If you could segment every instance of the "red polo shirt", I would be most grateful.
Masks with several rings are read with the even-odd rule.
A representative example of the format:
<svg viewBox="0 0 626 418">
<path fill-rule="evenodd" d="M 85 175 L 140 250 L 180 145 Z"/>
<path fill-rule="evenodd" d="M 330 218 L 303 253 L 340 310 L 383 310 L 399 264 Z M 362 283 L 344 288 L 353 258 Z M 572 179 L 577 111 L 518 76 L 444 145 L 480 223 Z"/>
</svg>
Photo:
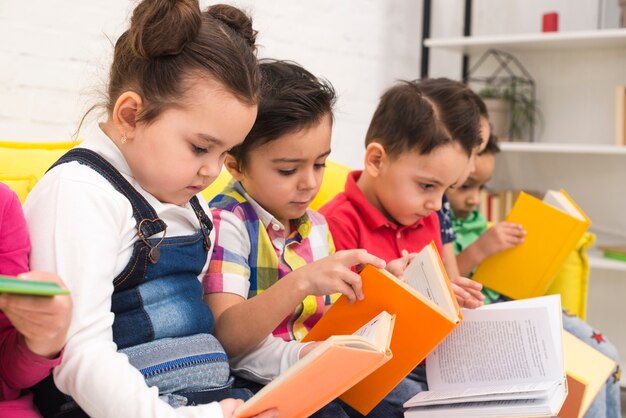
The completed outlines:
<svg viewBox="0 0 626 418">
<path fill-rule="evenodd" d="M 345 187 L 345 191 L 340 193 L 328 203 L 321 207 L 320 211 L 326 218 L 337 250 L 341 250 L 362 248 L 388 262 L 411 252 L 417 252 L 434 240 L 440 255 L 442 251 L 442 247 L 439 221 L 436 211 L 409 226 L 401 226 L 389 220 L 368 201 L 356 183 L 362 171 L 353 171 L 348 176 Z"/>
</svg>

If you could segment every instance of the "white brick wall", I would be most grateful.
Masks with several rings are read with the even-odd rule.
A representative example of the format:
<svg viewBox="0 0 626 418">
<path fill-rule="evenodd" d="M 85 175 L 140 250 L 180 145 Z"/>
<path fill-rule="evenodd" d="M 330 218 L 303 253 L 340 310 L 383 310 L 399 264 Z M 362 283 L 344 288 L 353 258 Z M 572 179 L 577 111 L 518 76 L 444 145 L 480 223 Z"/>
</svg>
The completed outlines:
<svg viewBox="0 0 626 418">
<path fill-rule="evenodd" d="M 334 134 L 332 159 L 356 167 L 361 165 L 364 134 L 380 93 L 396 79 L 418 77 L 421 28 L 421 3 L 413 0 L 351 0 L 310 2 L 287 0 L 240 0 L 231 3 L 250 11 L 259 32 L 260 56 L 295 60 L 317 75 L 325 77 L 333 83 L 339 95 Z M 112 43 L 127 26 L 129 15 L 135 3 L 127 0 L 65 0 L 27 1 L 0 0 L 0 139 L 24 141 L 55 141 L 69 139 L 86 109 L 100 100 L 103 93 L 112 52 Z M 80 137 L 88 137 L 93 130 L 88 126 L 81 131 Z"/>
</svg>

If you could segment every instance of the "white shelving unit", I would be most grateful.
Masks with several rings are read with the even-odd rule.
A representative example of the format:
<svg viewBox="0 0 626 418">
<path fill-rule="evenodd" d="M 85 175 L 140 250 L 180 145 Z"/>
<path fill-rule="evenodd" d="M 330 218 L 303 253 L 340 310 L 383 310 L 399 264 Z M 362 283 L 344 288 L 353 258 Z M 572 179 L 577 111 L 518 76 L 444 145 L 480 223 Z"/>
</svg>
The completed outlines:
<svg viewBox="0 0 626 418">
<path fill-rule="evenodd" d="M 591 268 L 598 269 L 602 269 L 611 271 L 622 272 L 626 273 L 626 262 L 604 258 L 600 251 L 594 249 L 588 252 L 589 263 Z"/>
<path fill-rule="evenodd" d="M 473 55 L 491 48 L 506 50 L 510 52 L 581 50 L 594 48 L 611 49 L 626 49 L 626 29 L 613 29 L 611 30 L 579 31 L 575 32 L 557 32 L 534 34 L 501 35 L 451 38 L 443 39 L 425 39 L 424 44 L 429 47 Z"/>
<path fill-rule="evenodd" d="M 556 143 L 540 143 L 518 142 L 502 142 L 500 145 L 502 152 L 516 152 L 539 153 L 574 154 L 613 155 L 626 155 L 626 146 L 609 145 L 599 144 L 578 144 Z"/>
<path fill-rule="evenodd" d="M 537 143 L 502 142 L 492 186 L 503 189 L 525 189 L 541 191 L 564 188 L 593 220 L 590 230 L 597 235 L 597 243 L 610 245 L 626 243 L 626 147 L 614 145 L 615 109 L 615 90 L 617 85 L 626 85 L 626 29 L 609 30 L 484 36 L 424 40 L 425 45 L 433 49 L 467 54 L 475 60 L 488 49 L 497 49 L 512 53 L 521 61 L 535 79 L 539 106 L 546 124 L 539 131 Z M 626 334 L 623 329 L 626 318 L 626 263 L 605 258 L 595 246 L 588 252 L 590 269 L 587 320 L 608 335 L 621 353 L 622 368 L 626 370 Z M 626 386 L 626 379 L 622 379 L 622 387 Z"/>
</svg>

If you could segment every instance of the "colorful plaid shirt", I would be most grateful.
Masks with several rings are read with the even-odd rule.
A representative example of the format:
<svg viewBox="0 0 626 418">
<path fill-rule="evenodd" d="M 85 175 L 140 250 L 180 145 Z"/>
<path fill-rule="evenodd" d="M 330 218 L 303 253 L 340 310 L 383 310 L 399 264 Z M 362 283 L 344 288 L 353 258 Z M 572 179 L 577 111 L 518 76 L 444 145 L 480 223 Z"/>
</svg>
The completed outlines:
<svg viewBox="0 0 626 418">
<path fill-rule="evenodd" d="M 239 182 L 231 182 L 222 193 L 218 195 L 209 203 L 213 216 L 216 233 L 214 250 L 208 271 L 203 280 L 205 294 L 225 292 L 237 294 L 245 298 L 251 298 L 267 289 L 293 270 L 334 253 L 335 249 L 325 218 L 317 212 L 309 210 L 300 218 L 291 221 L 291 233 L 286 239 L 284 226 L 250 197 Z M 284 319 L 274 331 L 273 335 L 286 341 L 301 340 L 324 313 L 324 305 L 329 305 L 337 297 L 311 296 L 305 298 L 292 315 Z"/>
</svg>

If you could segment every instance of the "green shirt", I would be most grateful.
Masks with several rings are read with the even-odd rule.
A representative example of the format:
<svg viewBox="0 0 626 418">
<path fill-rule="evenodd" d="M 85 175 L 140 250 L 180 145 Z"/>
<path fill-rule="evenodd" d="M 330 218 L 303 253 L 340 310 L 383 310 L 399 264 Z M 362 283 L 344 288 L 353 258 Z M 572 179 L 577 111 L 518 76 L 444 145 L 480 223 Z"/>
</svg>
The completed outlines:
<svg viewBox="0 0 626 418">
<path fill-rule="evenodd" d="M 487 220 L 475 210 L 463 219 L 456 219 L 452 210 L 452 224 L 456 238 L 453 244 L 455 252 L 457 255 L 480 237 L 489 227 Z M 493 290 L 483 287 L 482 292 L 485 297 L 485 304 L 488 304 L 500 299 L 501 295 Z M 468 276 L 471 277 L 472 273 Z"/>
</svg>

